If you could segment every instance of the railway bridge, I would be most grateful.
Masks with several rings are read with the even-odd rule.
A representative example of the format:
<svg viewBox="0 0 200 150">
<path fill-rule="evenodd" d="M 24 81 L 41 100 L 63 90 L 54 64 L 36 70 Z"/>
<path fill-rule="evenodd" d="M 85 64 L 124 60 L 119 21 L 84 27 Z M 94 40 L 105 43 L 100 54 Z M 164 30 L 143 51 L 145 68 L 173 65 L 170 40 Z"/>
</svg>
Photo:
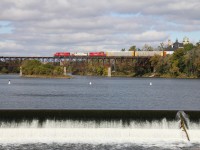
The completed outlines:
<svg viewBox="0 0 200 150">
<path fill-rule="evenodd" d="M 64 67 L 64 71 L 66 74 L 66 67 L 71 65 L 72 63 L 74 64 L 89 63 L 93 64 L 94 63 L 98 63 L 99 65 L 108 66 L 108 70 L 109 74 L 108 76 L 110 76 L 111 68 L 117 64 L 119 64 L 127 61 L 133 63 L 137 66 L 141 66 L 150 65 L 149 62 L 149 61 L 151 57 L 143 56 L 144 57 L 138 56 L 139 57 L 127 56 L 109 56 L 111 57 L 105 56 L 75 56 L 57 57 L 34 57 L 26 56 L 28 57 L 22 56 L 11 57 L 9 56 L 0 56 L 0 67 L 6 66 L 19 67 L 22 65 L 23 61 L 28 60 L 37 60 L 43 63 L 51 63 L 56 65 L 60 65 Z M 22 74 L 22 70 L 20 69 L 21 74 Z"/>
</svg>

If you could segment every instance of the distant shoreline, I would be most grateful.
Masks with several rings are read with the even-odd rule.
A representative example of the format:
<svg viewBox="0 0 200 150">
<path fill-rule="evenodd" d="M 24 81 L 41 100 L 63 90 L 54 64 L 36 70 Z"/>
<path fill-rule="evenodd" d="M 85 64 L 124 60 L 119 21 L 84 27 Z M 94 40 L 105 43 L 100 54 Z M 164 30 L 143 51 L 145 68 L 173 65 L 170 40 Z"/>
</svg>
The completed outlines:
<svg viewBox="0 0 200 150">
<path fill-rule="evenodd" d="M 134 77 L 130 75 L 114 75 L 112 76 L 111 77 L 111 78 L 115 78 L 119 77 L 124 78 L 155 78 L 170 79 L 200 79 L 200 78 L 194 77 L 190 77 L 182 76 L 182 77 L 180 76 L 176 77 L 164 76 L 164 75 L 162 76 L 152 75 L 136 76 Z M 29 78 L 45 78 L 60 79 L 70 79 L 75 78 L 69 75 L 65 76 L 64 75 L 62 76 L 55 76 L 49 75 L 51 76 L 45 75 L 24 75 L 20 77 Z M 106 76 L 89 75 L 82 75 L 76 74 L 79 76 L 83 76 L 88 77 L 86 76 L 102 77 L 108 77 Z M 14 73 L 3 74 L 5 73 L 0 73 L 0 75 L 19 75 Z"/>
<path fill-rule="evenodd" d="M 50 76 L 46 75 L 24 75 L 20 77 L 31 78 L 50 78 L 63 79 L 70 79 L 74 77 L 68 75 L 64 76 L 65 75 L 61 76 L 56 76 L 48 75 Z"/>
<path fill-rule="evenodd" d="M 158 78 L 163 79 L 200 79 L 200 78 L 192 77 L 171 77 L 157 76 L 151 77 L 153 76 L 138 76 L 134 77 L 130 76 L 124 76 L 117 75 L 113 76 L 110 78 L 114 77 L 113 78 L 117 77 L 130 78 L 150 78 L 154 79 L 155 78 L 160 79 Z"/>
</svg>

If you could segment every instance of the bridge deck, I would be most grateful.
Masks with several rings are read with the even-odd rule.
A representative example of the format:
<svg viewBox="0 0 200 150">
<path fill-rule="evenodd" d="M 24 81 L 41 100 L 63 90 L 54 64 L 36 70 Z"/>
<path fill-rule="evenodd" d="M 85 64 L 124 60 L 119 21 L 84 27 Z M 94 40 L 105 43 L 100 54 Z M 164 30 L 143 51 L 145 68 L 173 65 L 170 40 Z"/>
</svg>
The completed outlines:
<svg viewBox="0 0 200 150">
<path fill-rule="evenodd" d="M 93 61 L 91 62 L 96 62 L 96 61 L 103 64 L 103 65 L 110 64 L 114 64 L 117 62 L 121 62 L 129 60 L 133 63 L 135 59 L 138 64 L 145 64 L 149 61 L 150 57 L 146 57 L 124 56 L 87 56 L 74 56 L 60 57 L 36 56 L 0 56 L 0 66 L 20 66 L 24 60 L 37 60 L 44 63 L 52 62 L 53 63 L 62 63 L 62 65 L 67 62 L 80 62 L 84 61 L 87 62 Z"/>
<path fill-rule="evenodd" d="M 102 59 L 108 59 L 123 58 L 149 58 L 149 56 L 73 56 L 59 57 L 55 57 L 49 56 L 51 57 L 45 56 L 0 56 L 0 59 L 54 59 L 67 58 L 65 59 L 74 58 L 72 59 L 81 58 L 86 58 L 93 59 L 91 58 Z"/>
</svg>

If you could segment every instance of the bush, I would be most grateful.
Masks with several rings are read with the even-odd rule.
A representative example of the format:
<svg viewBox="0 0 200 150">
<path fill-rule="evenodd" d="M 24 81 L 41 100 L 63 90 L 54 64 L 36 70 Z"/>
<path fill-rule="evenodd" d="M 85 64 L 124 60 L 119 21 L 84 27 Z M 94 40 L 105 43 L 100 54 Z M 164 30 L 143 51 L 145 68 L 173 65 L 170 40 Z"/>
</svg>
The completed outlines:
<svg viewBox="0 0 200 150">
<path fill-rule="evenodd" d="M 24 61 L 22 65 L 23 73 L 25 75 L 52 75 L 58 76 L 59 75 L 63 75 L 63 67 L 59 66 L 55 66 L 52 64 L 51 63 L 43 64 L 40 62 L 36 60 L 27 60 L 25 61 Z"/>
</svg>

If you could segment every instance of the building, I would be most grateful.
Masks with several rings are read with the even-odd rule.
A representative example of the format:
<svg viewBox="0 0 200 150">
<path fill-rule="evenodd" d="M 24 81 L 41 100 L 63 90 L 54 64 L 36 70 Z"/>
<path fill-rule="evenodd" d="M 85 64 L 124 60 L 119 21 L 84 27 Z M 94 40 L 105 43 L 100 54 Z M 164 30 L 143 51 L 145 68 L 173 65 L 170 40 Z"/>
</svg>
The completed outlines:
<svg viewBox="0 0 200 150">
<path fill-rule="evenodd" d="M 183 43 L 179 43 L 179 42 L 177 38 L 175 43 L 170 42 L 172 41 L 170 40 L 168 40 L 168 42 L 167 46 L 166 51 L 174 51 L 180 48 L 184 48 L 184 45 L 191 43 L 189 42 L 189 38 L 185 37 L 183 39 Z"/>
<path fill-rule="evenodd" d="M 189 38 L 185 37 L 183 39 L 183 45 L 189 44 L 190 42 L 189 43 Z"/>
</svg>

